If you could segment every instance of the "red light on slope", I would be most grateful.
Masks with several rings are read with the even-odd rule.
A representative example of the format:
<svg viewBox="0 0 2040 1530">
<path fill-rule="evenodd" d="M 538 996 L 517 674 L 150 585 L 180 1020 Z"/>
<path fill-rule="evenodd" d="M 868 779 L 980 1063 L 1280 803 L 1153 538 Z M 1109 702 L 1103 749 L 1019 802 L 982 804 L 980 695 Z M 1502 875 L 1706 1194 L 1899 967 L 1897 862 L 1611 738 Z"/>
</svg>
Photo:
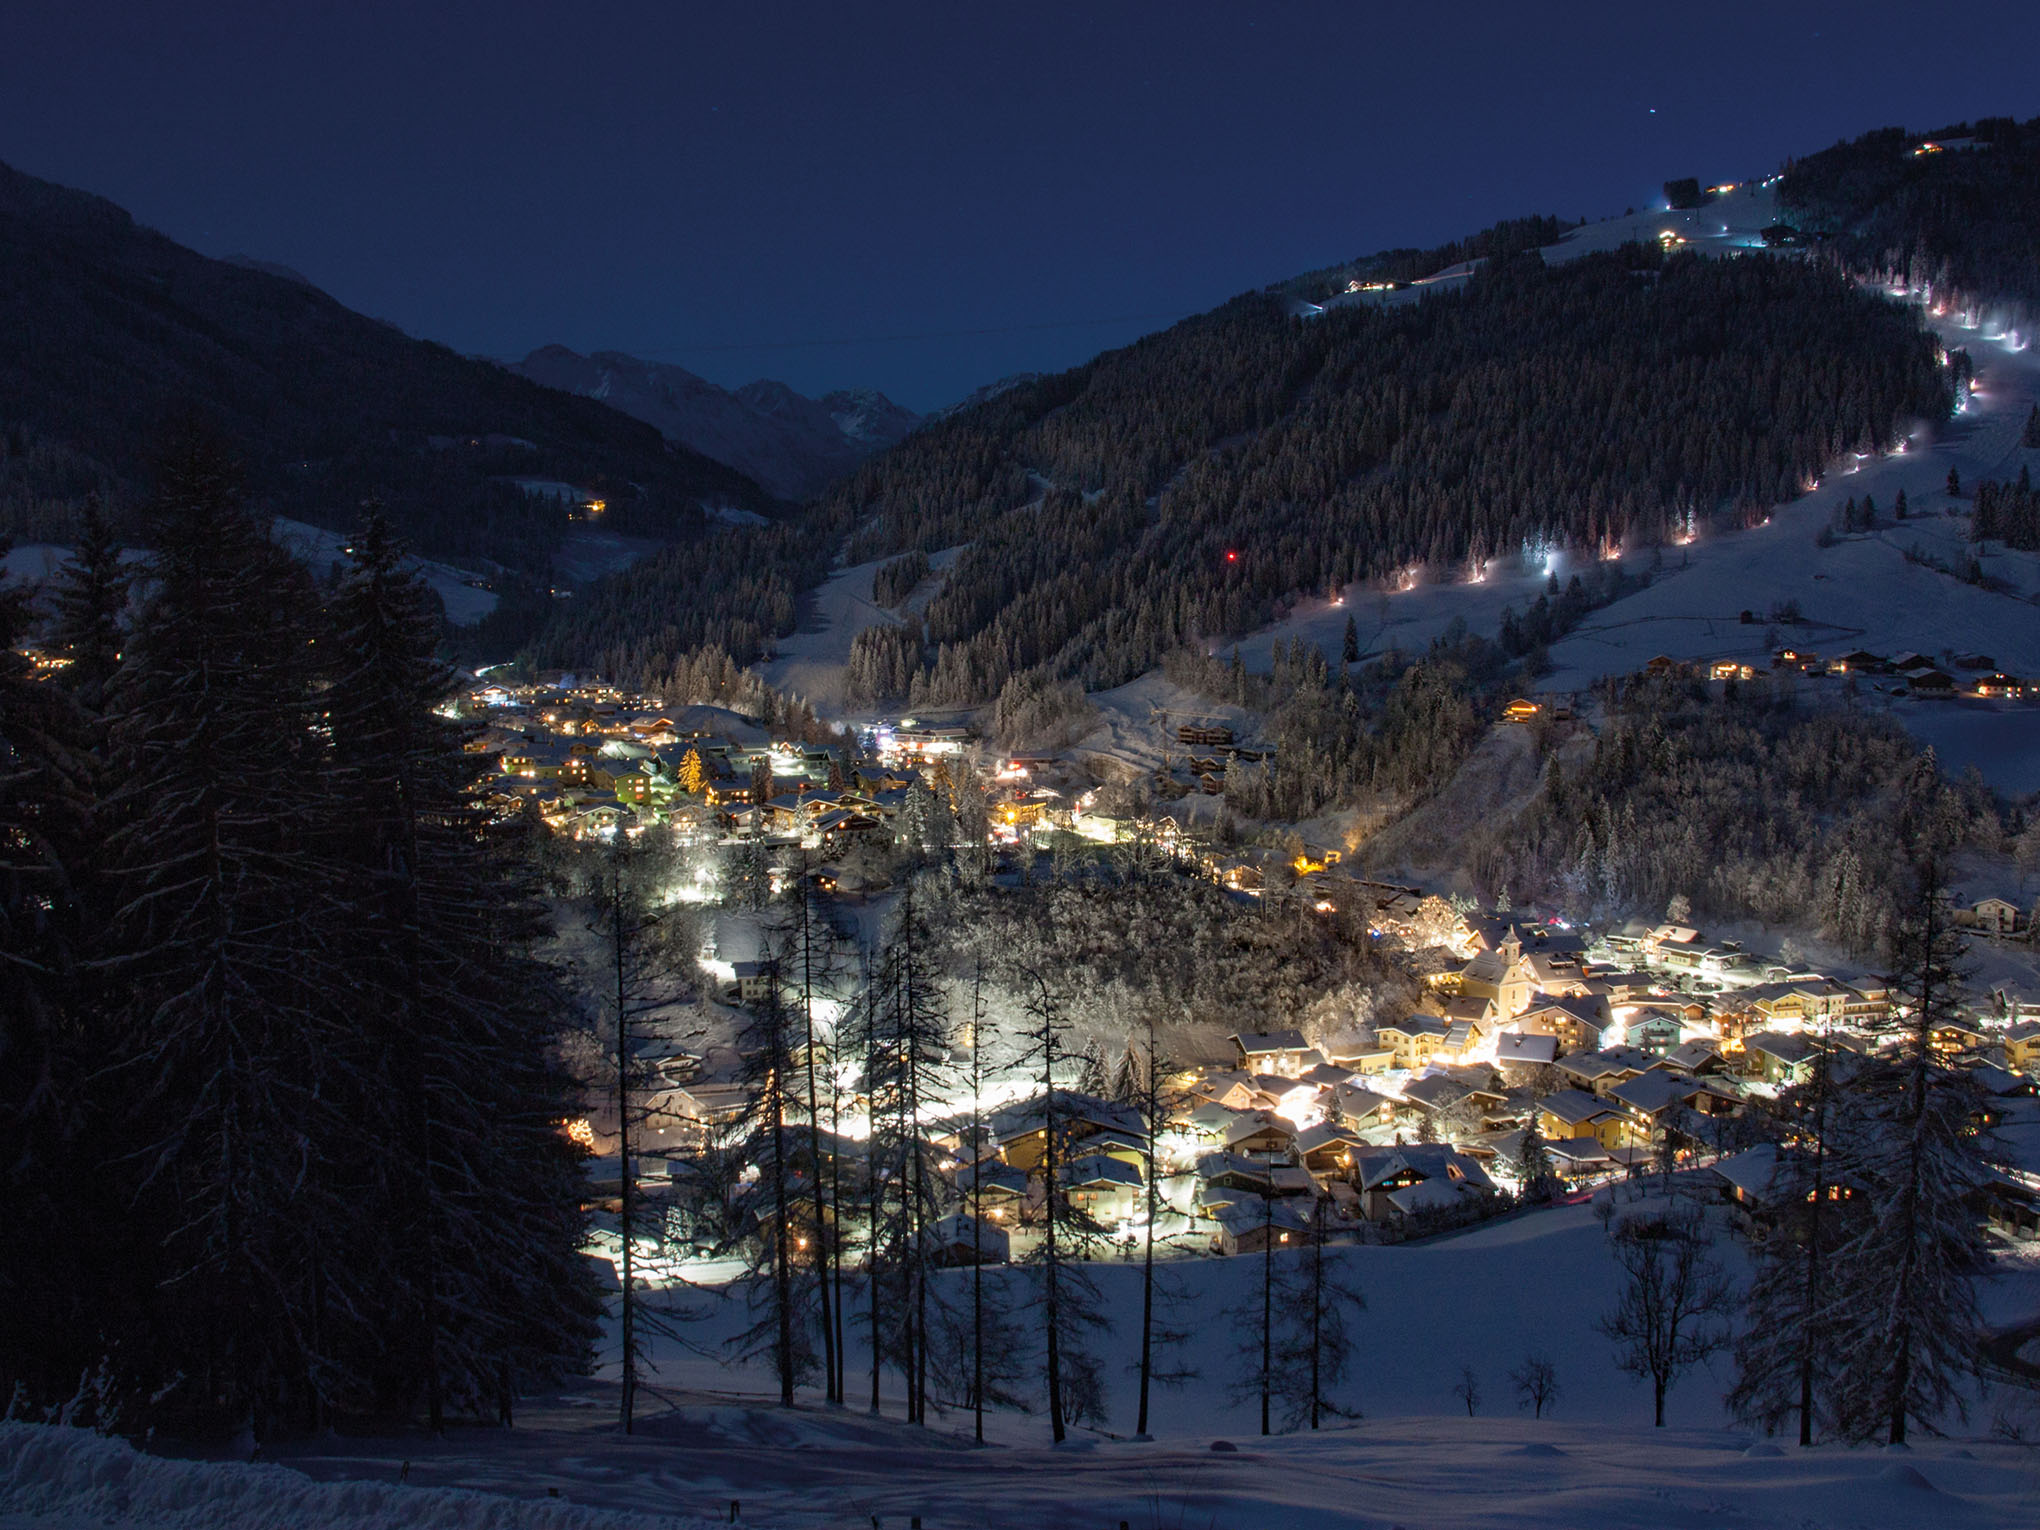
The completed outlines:
<svg viewBox="0 0 2040 1530">
<path fill-rule="evenodd" d="M 1228 550 L 1225 555 L 1227 563 L 1232 563 L 1237 562 L 1238 554 L 1236 550 Z"/>
</svg>

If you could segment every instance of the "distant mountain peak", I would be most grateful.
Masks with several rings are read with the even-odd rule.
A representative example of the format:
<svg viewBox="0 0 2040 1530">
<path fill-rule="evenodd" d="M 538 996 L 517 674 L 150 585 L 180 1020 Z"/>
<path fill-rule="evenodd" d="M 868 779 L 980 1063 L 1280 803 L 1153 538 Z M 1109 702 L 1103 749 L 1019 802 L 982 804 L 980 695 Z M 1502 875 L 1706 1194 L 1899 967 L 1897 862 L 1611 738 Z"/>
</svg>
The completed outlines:
<svg viewBox="0 0 2040 1530">
<path fill-rule="evenodd" d="M 660 430 L 669 439 L 741 471 L 784 499 L 806 500 L 849 473 L 869 454 L 895 443 L 920 424 L 918 416 L 870 388 L 842 390 L 817 401 L 779 381 L 762 378 L 732 390 L 719 387 L 677 365 L 649 361 L 620 352 L 602 351 L 585 356 L 553 343 L 539 348 L 509 369 L 535 382 L 597 399 Z"/>
</svg>

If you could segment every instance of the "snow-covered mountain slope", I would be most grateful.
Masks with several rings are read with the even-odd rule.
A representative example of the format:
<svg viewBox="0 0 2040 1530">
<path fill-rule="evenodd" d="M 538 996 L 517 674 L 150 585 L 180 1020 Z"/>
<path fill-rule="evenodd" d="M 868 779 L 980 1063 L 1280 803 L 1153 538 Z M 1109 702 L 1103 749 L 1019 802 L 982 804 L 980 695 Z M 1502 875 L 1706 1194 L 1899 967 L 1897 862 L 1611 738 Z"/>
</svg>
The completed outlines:
<svg viewBox="0 0 2040 1530">
<path fill-rule="evenodd" d="M 431 588 L 443 604 L 449 624 L 470 627 L 488 615 L 498 604 L 498 595 L 483 587 L 477 576 L 451 565 L 415 557 L 406 558 L 406 565 Z M 345 546 L 348 539 L 342 533 L 285 518 L 276 519 L 272 533 L 276 541 L 323 579 L 333 566 L 346 564 Z"/>
<path fill-rule="evenodd" d="M 1730 659 L 1768 667 L 1767 637 L 1832 655 L 1860 648 L 1884 654 L 1985 654 L 1998 668 L 2025 679 L 2040 675 L 2040 555 L 1968 543 L 1969 488 L 1984 478 L 2014 479 L 2023 465 L 2040 471 L 2040 452 L 2021 447 L 2021 428 L 2040 397 L 2040 352 L 1976 322 L 1945 314 L 1931 321 L 1948 348 L 1965 347 L 1975 363 L 1977 386 L 1960 415 L 1940 428 L 1922 426 L 1899 454 L 1869 460 L 1846 459 L 1804 496 L 1775 510 L 1768 524 L 1746 531 L 1704 532 L 1686 547 L 1624 549 L 1621 561 L 1632 572 L 1657 564 L 1651 585 L 1593 613 L 1550 651 L 1554 669 L 1539 685 L 1549 691 L 1577 691 L 1602 676 L 1635 672 L 1660 653 L 1677 660 Z M 1460 619 L 1475 633 L 1493 636 L 1505 606 L 1521 612 L 1544 591 L 1550 572 L 1565 580 L 1580 568 L 1577 554 L 1494 559 L 1481 582 L 1418 582 L 1397 592 L 1352 585 L 1334 601 L 1314 600 L 1238 645 L 1249 668 L 1265 669 L 1274 643 L 1301 637 L 1336 657 L 1350 615 L 1367 652 L 1418 650 Z M 2040 791 L 2040 708 L 1958 699 L 1899 703 L 1896 712 L 1956 770 L 1975 764 L 2000 791 Z M 1868 496 L 1878 505 L 1878 530 L 1822 538 L 1844 501 Z M 1960 570 L 1973 551 L 1998 588 L 1970 584 L 1932 564 Z M 1802 613 L 1798 624 L 1774 624 L 1769 613 L 1792 604 Z M 1912 512 L 1903 523 L 1892 515 L 1902 488 Z M 1957 499 L 1945 492 L 1951 467 L 1965 488 Z"/>
<path fill-rule="evenodd" d="M 560 345 L 549 345 L 512 364 L 510 370 L 543 385 L 597 399 L 658 429 L 669 439 L 746 473 L 780 498 L 803 501 L 848 472 L 867 455 L 901 439 L 919 423 L 919 417 L 870 389 L 845 390 L 812 400 L 775 381 L 761 380 L 728 391 L 679 367 L 606 351 L 584 356 Z"/>
</svg>

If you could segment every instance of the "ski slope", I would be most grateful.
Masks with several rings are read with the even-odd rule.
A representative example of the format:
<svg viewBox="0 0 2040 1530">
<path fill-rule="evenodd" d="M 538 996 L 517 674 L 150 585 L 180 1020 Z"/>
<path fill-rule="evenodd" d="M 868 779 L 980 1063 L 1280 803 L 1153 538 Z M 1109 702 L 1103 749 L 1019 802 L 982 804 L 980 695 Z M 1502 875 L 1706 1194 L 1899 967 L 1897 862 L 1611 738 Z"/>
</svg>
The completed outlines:
<svg viewBox="0 0 2040 1530">
<path fill-rule="evenodd" d="M 2023 464 L 2040 468 L 2040 453 L 2020 447 L 2023 423 L 2040 397 L 2040 352 L 1946 317 L 1932 322 L 1948 347 L 1966 347 L 1976 364 L 1977 388 L 1963 412 L 1938 430 L 1922 425 L 1901 453 L 1839 464 L 1809 494 L 1778 508 L 1761 528 L 1701 534 L 1690 546 L 1663 548 L 1651 586 L 1597 611 L 1549 651 L 1554 669 L 1539 685 L 1552 693 L 1580 690 L 1603 676 L 1636 672 L 1658 654 L 1682 660 L 1733 658 L 1763 668 L 1771 661 L 1766 636 L 1829 654 L 1861 648 L 1888 655 L 1983 652 L 2001 669 L 2024 678 L 2040 675 L 2040 555 L 1995 547 L 1980 562 L 2005 590 L 1990 591 L 1908 558 L 1912 550 L 1959 570 L 1974 550 L 1968 542 L 1969 488 L 1983 478 L 2014 479 Z M 1495 635 L 1504 606 L 1521 611 L 1545 590 L 1549 572 L 1564 580 L 1584 566 L 1580 555 L 1560 554 L 1532 565 L 1508 558 L 1490 563 L 1483 583 L 1421 583 L 1390 593 L 1368 585 L 1350 586 L 1336 601 L 1314 600 L 1238 645 L 1249 668 L 1266 669 L 1274 643 L 1301 639 L 1336 657 L 1350 615 L 1366 653 L 1420 650 L 1459 619 L 1474 633 Z M 1895 712 L 1956 769 L 1974 764 L 2000 791 L 2040 791 L 2040 707 L 1949 699 L 1903 702 Z M 1844 500 L 1869 495 L 1877 502 L 1881 529 L 1818 542 Z M 1775 626 L 1766 615 L 1785 602 L 1796 602 L 1805 620 L 1797 626 Z M 1640 547 L 1624 553 L 1624 568 L 1640 573 L 1653 557 Z M 1959 472 L 1966 497 L 1951 502 L 1944 489 L 1950 467 Z M 1914 512 L 1904 524 L 1891 517 L 1901 487 Z"/>
</svg>

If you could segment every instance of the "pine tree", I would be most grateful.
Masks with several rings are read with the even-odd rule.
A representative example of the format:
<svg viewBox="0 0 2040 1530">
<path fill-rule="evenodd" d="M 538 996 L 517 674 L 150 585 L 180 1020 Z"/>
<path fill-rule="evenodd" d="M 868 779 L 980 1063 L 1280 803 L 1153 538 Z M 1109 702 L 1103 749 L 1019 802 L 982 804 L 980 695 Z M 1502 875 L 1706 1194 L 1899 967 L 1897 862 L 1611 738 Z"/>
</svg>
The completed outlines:
<svg viewBox="0 0 2040 1530">
<path fill-rule="evenodd" d="M 196 1416 L 260 1431 L 309 1425 L 330 1393 L 321 1317 L 336 1294 L 326 1287 L 343 1272 L 315 1254 L 314 1239 L 349 1220 L 327 1171 L 346 1124 L 335 1117 L 326 1059 L 346 1053 L 348 975 L 331 964 L 333 895 L 309 852 L 320 830 L 318 784 L 327 753 L 309 701 L 315 626 L 308 582 L 241 502 L 234 468 L 218 444 L 192 434 L 165 459 L 154 504 L 148 599 L 107 702 L 116 776 L 107 846 L 117 903 L 108 935 L 122 955 L 122 1066 L 134 1084 L 134 1108 L 123 1122 L 134 1157 L 139 1216 L 162 1240 L 159 1330 L 190 1358 L 185 1393 Z"/>
<path fill-rule="evenodd" d="M 680 788 L 689 795 L 699 798 L 705 792 L 707 785 L 707 774 L 699 750 L 690 746 L 681 759 L 678 774 Z"/>
<path fill-rule="evenodd" d="M 796 1030 L 797 1089 L 805 1118 L 813 1224 L 813 1262 L 816 1273 L 827 1400 L 842 1402 L 837 1351 L 839 1287 L 832 1290 L 830 1271 L 836 1267 L 839 1213 L 830 1192 L 835 1184 L 836 1140 L 832 1138 L 828 1155 L 832 1171 L 826 1180 L 822 1172 L 821 1122 L 823 1037 L 816 1024 L 817 1003 L 823 1002 L 841 968 L 841 946 L 812 878 L 806 875 L 804 858 L 791 885 L 776 934 L 784 950 L 783 967 Z M 826 1052 L 833 1057 L 835 1048 L 831 1039 Z"/>
<path fill-rule="evenodd" d="M 1057 1082 L 1058 1070 L 1066 1061 L 1063 1008 L 1040 974 L 1029 972 L 1024 1060 L 1040 1079 L 1043 1150 L 1040 1163 L 1042 1240 L 1031 1257 L 1039 1273 L 1039 1307 L 1042 1323 L 1044 1374 L 1053 1440 L 1061 1444 L 1071 1422 L 1103 1416 L 1102 1382 L 1095 1357 L 1085 1340 L 1107 1326 L 1096 1285 L 1072 1257 L 1096 1230 L 1069 1204 L 1062 1180 L 1064 1091 Z"/>
<path fill-rule="evenodd" d="M 78 544 L 58 575 L 53 588 L 51 646 L 71 659 L 61 678 L 87 709 L 95 711 L 104 704 L 107 686 L 119 661 L 123 642 L 121 618 L 128 601 L 129 587 L 120 552 L 95 498 L 88 500 L 82 514 Z"/>
<path fill-rule="evenodd" d="M 89 749 L 89 720 L 67 691 L 38 681 L 15 647 L 26 631 L 27 603 L 19 586 L 0 587 L 0 1143 L 0 1223 L 9 1231 L 0 1241 L 0 1390 L 45 1407 L 72 1393 L 81 1374 L 104 1355 L 105 1324 L 119 1306 L 106 1275 L 118 1265 L 104 1234 L 123 1225 L 125 1209 L 106 1195 L 116 1178 L 98 1155 L 118 1092 L 94 1083 L 108 1039 L 95 1023 L 99 985 L 92 981 L 94 800 L 100 785 Z M 129 1386 L 155 1378 L 122 1377 Z"/>
<path fill-rule="evenodd" d="M 1947 889 L 1938 789 L 1915 778 L 1900 835 L 1918 854 L 1913 891 L 1893 943 L 1896 968 L 1891 982 L 1899 1015 L 1895 1049 L 1865 1065 L 1851 1089 L 1866 1118 L 1862 1144 L 1849 1165 L 1871 1188 L 1871 1215 L 1835 1252 L 1837 1419 L 1841 1431 L 1859 1440 L 1882 1428 L 1891 1444 L 1904 1444 L 1911 1421 L 1962 1408 L 1961 1380 L 1973 1369 L 1980 1322 L 1974 1283 L 1986 1263 L 1985 1244 L 1968 1200 L 1989 1177 L 1976 1127 L 1981 1103 L 1973 1078 L 1938 1061 L 1932 1043 L 1934 1030 L 1959 1014 L 1965 945 L 1954 926 Z M 1919 776 L 1933 770 L 1929 753 Z"/>
<path fill-rule="evenodd" d="M 799 1015 L 789 1007 L 785 982 L 786 952 L 770 951 L 762 964 L 766 992 L 751 1004 L 739 1038 L 743 1080 L 751 1092 L 744 1128 L 752 1144 L 751 1159 L 761 1169 L 749 1219 L 757 1231 L 757 1253 L 766 1268 L 751 1288 L 756 1303 L 764 1307 L 764 1315 L 740 1340 L 740 1353 L 770 1355 L 783 1408 L 793 1406 L 795 1389 L 816 1360 L 807 1342 L 806 1283 L 796 1264 L 796 1253 L 814 1249 L 813 1240 L 801 1234 L 795 1216 L 800 1192 L 790 1154 L 795 1135 L 788 1118 L 798 1114 L 800 1077 L 796 1062 L 801 1036 Z"/>
<path fill-rule="evenodd" d="M 346 1058 L 361 1092 L 346 1103 L 358 1126 L 362 1180 L 378 1187 L 358 1204 L 358 1232 L 386 1272 L 375 1323 L 374 1395 L 382 1407 L 405 1409 L 421 1397 L 435 1432 L 451 1406 L 506 1414 L 514 1383 L 550 1380 L 582 1363 L 596 1309 L 582 1272 L 578 1171 L 555 1127 L 566 1111 L 565 1082 L 550 1059 L 558 1021 L 552 986 L 528 950 L 544 923 L 524 869 L 525 857 L 468 797 L 474 758 L 463 747 L 470 730 L 439 715 L 454 677 L 434 656 L 439 623 L 434 602 L 372 506 L 328 609 L 323 706 L 333 749 L 324 851 L 343 866 L 344 906 L 338 916 L 354 991 L 366 997 Z"/>
<path fill-rule="evenodd" d="M 1735 1344 L 1736 1380 L 1726 1400 L 1733 1414 L 1772 1433 L 1787 1416 L 1797 1413 L 1799 1444 L 1811 1446 L 1832 1385 L 1836 1314 L 1830 1291 L 1830 1268 L 1842 1229 L 1834 1199 L 1840 1192 L 1830 1148 L 1839 1128 L 1833 1095 L 1833 1061 L 1824 1042 L 1816 1040 L 1811 1075 L 1806 1084 L 1783 1096 L 1784 1125 L 1800 1139 L 1796 1150 L 1781 1148 L 1770 1184 L 1783 1214 L 1777 1227 L 1754 1251 L 1755 1275 L 1743 1301 L 1744 1327 Z"/>
</svg>

